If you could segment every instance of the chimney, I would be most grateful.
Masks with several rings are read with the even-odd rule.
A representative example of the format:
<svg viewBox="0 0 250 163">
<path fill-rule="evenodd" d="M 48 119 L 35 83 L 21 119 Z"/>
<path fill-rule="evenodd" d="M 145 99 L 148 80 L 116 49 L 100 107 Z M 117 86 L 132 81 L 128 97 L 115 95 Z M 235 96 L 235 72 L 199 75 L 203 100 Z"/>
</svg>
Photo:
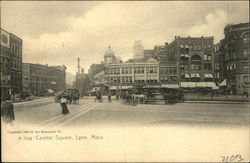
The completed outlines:
<svg viewBox="0 0 250 163">
<path fill-rule="evenodd" d="M 177 39 L 177 36 L 175 36 L 175 39 Z"/>
<path fill-rule="evenodd" d="M 168 42 L 165 42 L 165 46 L 168 46 Z"/>
</svg>

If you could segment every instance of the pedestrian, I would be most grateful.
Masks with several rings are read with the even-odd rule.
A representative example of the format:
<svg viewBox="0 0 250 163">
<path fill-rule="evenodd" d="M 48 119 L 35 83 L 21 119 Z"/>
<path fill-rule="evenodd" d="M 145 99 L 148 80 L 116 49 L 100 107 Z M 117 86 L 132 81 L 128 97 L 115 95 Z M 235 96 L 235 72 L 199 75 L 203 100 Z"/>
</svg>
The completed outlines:
<svg viewBox="0 0 250 163">
<path fill-rule="evenodd" d="M 111 93 L 109 93 L 108 96 L 108 102 L 112 103 L 111 102 Z"/>
<path fill-rule="evenodd" d="M 13 125 L 14 123 L 15 118 L 14 111 L 14 106 L 11 101 L 11 96 L 9 96 L 11 95 L 7 96 L 6 101 L 2 103 L 1 110 L 1 116 L 3 120 L 3 122 L 8 123 L 6 124 Z"/>
<path fill-rule="evenodd" d="M 66 95 L 63 95 L 60 101 L 60 102 L 62 109 L 62 114 L 64 114 L 64 115 L 68 113 L 69 113 L 69 111 L 67 107 L 67 100 L 65 96 Z"/>
</svg>

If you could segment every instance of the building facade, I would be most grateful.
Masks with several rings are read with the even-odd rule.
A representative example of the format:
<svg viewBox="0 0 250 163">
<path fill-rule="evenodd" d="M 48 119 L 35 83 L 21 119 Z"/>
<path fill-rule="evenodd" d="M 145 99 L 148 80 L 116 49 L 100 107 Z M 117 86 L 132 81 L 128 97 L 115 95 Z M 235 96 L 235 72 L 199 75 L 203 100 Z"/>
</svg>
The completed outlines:
<svg viewBox="0 0 250 163">
<path fill-rule="evenodd" d="M 50 89 L 54 90 L 56 92 L 62 91 L 65 89 L 66 85 L 66 71 L 65 73 L 66 67 L 64 66 L 52 66 L 36 64 L 28 63 L 24 63 L 22 64 L 23 70 L 23 91 L 26 92 L 30 93 L 34 95 L 38 96 L 43 94 L 45 90 Z"/>
<path fill-rule="evenodd" d="M 102 64 L 98 64 L 90 66 L 89 75 L 92 81 L 93 79 L 93 83 L 92 87 L 98 86 L 99 85 L 103 85 L 107 86 L 111 90 L 121 89 L 126 89 L 133 86 L 134 85 L 152 85 L 159 84 L 159 62 L 152 58 L 150 58 L 146 60 L 139 59 L 141 60 L 135 60 L 128 62 L 117 63 L 117 62 Z M 106 57 L 107 56 L 112 54 L 107 54 L 107 50 L 104 55 L 104 61 Z"/>
<path fill-rule="evenodd" d="M 171 62 L 172 62 L 176 63 L 178 76 L 177 74 L 177 81 L 182 82 L 210 82 L 214 81 L 214 78 L 213 73 L 214 75 L 213 62 L 214 53 L 213 49 L 214 45 L 214 41 L 213 37 L 184 37 L 176 36 L 174 41 L 171 42 L 168 46 L 168 51 L 166 59 L 166 63 Z"/>
<path fill-rule="evenodd" d="M 250 70 L 250 65 L 249 67 L 250 60 L 250 56 L 249 39 L 250 35 L 249 30 L 250 30 L 249 25 L 249 23 L 242 23 L 240 24 L 234 24 L 228 25 L 224 28 L 224 32 L 225 36 L 224 42 L 225 50 L 224 48 L 225 54 L 226 75 L 227 83 L 227 87 L 229 92 L 233 94 L 242 94 L 246 92 L 250 93 L 250 76 L 249 78 Z"/>
<path fill-rule="evenodd" d="M 133 48 L 134 56 L 135 61 L 136 59 L 140 59 L 144 57 L 144 46 L 143 48 L 142 44 L 140 40 L 137 41 L 136 40 Z"/>
<path fill-rule="evenodd" d="M 17 94 L 21 93 L 22 89 L 22 39 L 21 39 L 13 34 L 1 29 L 1 59 L 0 57 L 1 65 L 1 99 L 3 99 L 9 94 Z"/>
</svg>

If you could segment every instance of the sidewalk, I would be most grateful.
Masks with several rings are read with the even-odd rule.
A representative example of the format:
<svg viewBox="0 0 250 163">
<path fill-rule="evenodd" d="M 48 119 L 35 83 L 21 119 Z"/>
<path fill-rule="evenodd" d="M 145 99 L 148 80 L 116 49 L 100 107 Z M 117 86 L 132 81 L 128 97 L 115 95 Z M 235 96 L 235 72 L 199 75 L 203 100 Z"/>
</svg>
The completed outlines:
<svg viewBox="0 0 250 163">
<path fill-rule="evenodd" d="M 25 101 L 14 103 L 12 104 L 15 106 L 19 106 L 31 104 L 35 104 L 42 103 L 54 100 L 54 99 L 53 95 L 52 97 L 48 97 L 34 98 L 33 100 L 29 101 Z"/>
</svg>

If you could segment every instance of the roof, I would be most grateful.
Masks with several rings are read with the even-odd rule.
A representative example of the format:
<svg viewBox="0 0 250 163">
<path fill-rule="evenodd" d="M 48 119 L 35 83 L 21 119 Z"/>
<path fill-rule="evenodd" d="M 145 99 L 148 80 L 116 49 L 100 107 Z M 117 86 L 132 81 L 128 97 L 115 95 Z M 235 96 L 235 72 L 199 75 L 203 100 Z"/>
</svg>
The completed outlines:
<svg viewBox="0 0 250 163">
<path fill-rule="evenodd" d="M 107 50 L 105 51 L 104 58 L 109 57 L 115 57 L 115 55 L 110 46 L 109 46 Z"/>
</svg>

